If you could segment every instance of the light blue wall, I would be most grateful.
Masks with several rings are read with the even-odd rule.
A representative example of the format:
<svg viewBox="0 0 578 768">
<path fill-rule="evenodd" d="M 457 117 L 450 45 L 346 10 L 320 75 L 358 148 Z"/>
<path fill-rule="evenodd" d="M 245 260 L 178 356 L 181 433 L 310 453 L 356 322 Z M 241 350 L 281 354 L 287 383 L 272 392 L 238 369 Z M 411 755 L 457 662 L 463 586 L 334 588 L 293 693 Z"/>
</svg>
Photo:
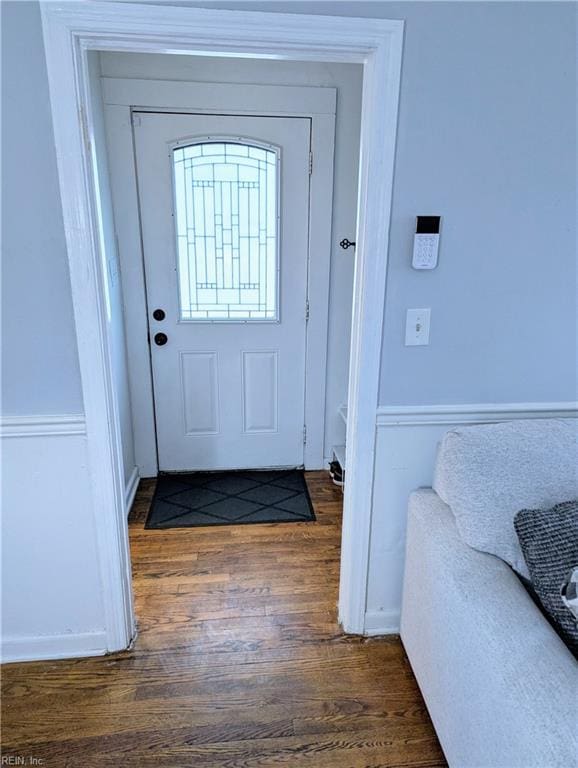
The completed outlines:
<svg viewBox="0 0 578 768">
<path fill-rule="evenodd" d="M 381 397 L 382 404 L 570 400 L 576 397 L 576 264 L 575 5 L 568 3 L 323 3 L 252 3 L 262 9 L 405 18 L 407 22 L 396 169 Z M 3 2 L 2 7 L 2 94 L 3 150 L 2 315 L 3 408 L 8 415 L 80 412 L 82 405 L 39 13 L 36 4 Z M 6 633 L 35 634 L 101 631 L 103 617 L 83 439 L 80 448 L 57 458 L 68 479 L 56 475 L 54 451 L 12 439 L 5 469 L 14 481 L 2 503 L 9 516 L 10 550 L 27 552 L 29 590 L 23 603 L 17 564 L 7 570 L 14 583 L 4 585 L 5 599 L 15 610 Z M 444 219 L 439 269 L 429 274 L 415 274 L 409 266 L 414 215 L 440 213 Z M 431 347 L 406 349 L 402 343 L 405 308 L 432 306 Z M 51 505 L 61 513 L 60 523 L 31 546 L 29 531 L 47 530 L 37 516 Z M 42 503 L 22 497 L 21 490 L 42 489 Z M 36 483 L 22 486 L 19 472 L 29 480 L 32 462 Z M 81 580 L 70 577 L 78 572 L 77 561 L 85 565 Z M 379 519 L 392 510 L 379 507 Z M 50 555 L 48 566 L 37 554 Z"/>
<path fill-rule="evenodd" d="M 380 401 L 384 404 L 571 400 L 576 397 L 576 81 L 575 5 L 568 3 L 362 3 L 228 3 L 210 5 L 404 18 L 406 23 L 382 376 Z M 3 3 L 3 103 L 4 153 L 3 312 L 3 406 L 7 413 L 52 413 L 82 409 L 73 327 L 38 8 L 31 3 Z M 414 215 L 436 213 L 444 216 L 439 268 L 430 274 L 416 273 L 409 266 Z M 405 308 L 432 306 L 431 346 L 424 348 L 403 347 Z"/>
<path fill-rule="evenodd" d="M 2 33 L 2 345 L 2 411 L 8 415 L 77 413 L 83 410 L 63 224 L 62 220 L 43 42 L 38 4 L 29 2 L 1 2 Z"/>
<path fill-rule="evenodd" d="M 566 2 L 358 2 L 245 2 L 193 3 L 204 7 L 405 19 L 406 23 L 396 161 L 380 397 L 382 405 L 566 401 L 577 399 L 576 170 L 576 4 Z M 440 214 L 444 218 L 438 270 L 418 274 L 411 267 L 412 236 L 417 214 Z M 405 310 L 412 307 L 432 307 L 430 347 L 404 347 Z"/>
<path fill-rule="evenodd" d="M 403 8 L 407 20 L 400 109 L 380 402 L 386 404 L 416 404 L 554 401 L 576 399 L 576 6 L 569 3 L 461 3 L 410 3 Z M 415 214 L 440 214 L 444 217 L 438 269 L 421 274 L 409 267 Z M 406 307 L 432 307 L 430 347 L 404 347 L 404 327 Z"/>
</svg>

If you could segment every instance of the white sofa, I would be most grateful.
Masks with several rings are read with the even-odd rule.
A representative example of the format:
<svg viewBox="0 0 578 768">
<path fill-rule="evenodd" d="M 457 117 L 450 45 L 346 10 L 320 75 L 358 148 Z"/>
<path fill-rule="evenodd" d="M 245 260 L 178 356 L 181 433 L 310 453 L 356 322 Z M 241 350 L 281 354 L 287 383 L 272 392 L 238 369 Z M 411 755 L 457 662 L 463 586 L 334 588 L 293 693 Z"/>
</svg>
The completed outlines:
<svg viewBox="0 0 578 768">
<path fill-rule="evenodd" d="M 475 549 L 463 540 L 471 537 L 462 517 L 469 498 L 480 517 L 481 536 L 485 525 L 505 526 L 497 538 L 502 542 L 515 532 L 507 528 L 505 518 L 535 499 L 538 506 L 568 500 L 568 483 L 576 485 L 576 424 L 544 421 L 536 428 L 536 422 L 515 422 L 501 429 L 495 424 L 453 430 L 440 448 L 434 484 L 441 495 L 460 509 L 460 516 L 431 488 L 413 492 L 409 505 L 406 560 L 401 625 L 402 640 L 445 754 L 451 768 L 573 768 L 578 766 L 578 663 L 539 610 L 511 566 L 495 555 Z M 507 509 L 513 503 L 512 486 L 523 500 L 517 509 Z M 533 449 L 537 451 L 534 471 L 527 472 Z M 480 445 L 488 452 L 488 463 L 480 461 Z M 480 464 L 482 477 L 481 483 L 474 477 Z M 537 431 L 542 430 L 544 443 L 540 448 Z M 555 487 L 563 498 L 551 498 Z M 507 546 L 517 546 L 511 538 Z"/>
</svg>

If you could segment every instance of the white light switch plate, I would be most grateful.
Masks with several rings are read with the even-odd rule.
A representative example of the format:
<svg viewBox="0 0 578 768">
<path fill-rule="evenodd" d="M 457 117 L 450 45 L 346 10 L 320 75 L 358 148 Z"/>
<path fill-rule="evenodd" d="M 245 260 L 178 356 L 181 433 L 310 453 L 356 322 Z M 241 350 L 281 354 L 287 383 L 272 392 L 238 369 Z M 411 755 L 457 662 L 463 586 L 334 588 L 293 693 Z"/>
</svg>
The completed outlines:
<svg viewBox="0 0 578 768">
<path fill-rule="evenodd" d="M 429 345 L 430 320 L 431 310 L 428 308 L 420 309 L 408 309 L 406 317 L 405 346 L 419 345 Z"/>
</svg>

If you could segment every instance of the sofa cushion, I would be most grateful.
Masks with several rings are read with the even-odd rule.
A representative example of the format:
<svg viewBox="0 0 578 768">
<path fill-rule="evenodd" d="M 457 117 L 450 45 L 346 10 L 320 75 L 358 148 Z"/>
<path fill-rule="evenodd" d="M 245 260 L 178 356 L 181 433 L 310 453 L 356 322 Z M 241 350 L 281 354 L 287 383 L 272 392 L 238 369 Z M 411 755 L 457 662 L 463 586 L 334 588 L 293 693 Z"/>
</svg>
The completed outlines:
<svg viewBox="0 0 578 768">
<path fill-rule="evenodd" d="M 442 441 L 438 454 L 433 487 L 443 501 L 451 507 L 462 539 L 471 547 L 500 557 L 525 577 L 529 575 L 513 525 L 514 516 L 521 508 L 546 508 L 578 496 L 577 453 L 577 437 L 578 421 L 574 419 L 537 419 L 460 427 L 447 432 Z"/>
<path fill-rule="evenodd" d="M 514 517 L 514 525 L 530 575 L 532 586 L 547 616 L 573 653 L 578 657 L 578 626 L 575 618 L 564 601 L 561 588 L 567 587 L 568 574 L 578 565 L 578 501 L 571 501 L 547 510 L 522 510 Z"/>
</svg>

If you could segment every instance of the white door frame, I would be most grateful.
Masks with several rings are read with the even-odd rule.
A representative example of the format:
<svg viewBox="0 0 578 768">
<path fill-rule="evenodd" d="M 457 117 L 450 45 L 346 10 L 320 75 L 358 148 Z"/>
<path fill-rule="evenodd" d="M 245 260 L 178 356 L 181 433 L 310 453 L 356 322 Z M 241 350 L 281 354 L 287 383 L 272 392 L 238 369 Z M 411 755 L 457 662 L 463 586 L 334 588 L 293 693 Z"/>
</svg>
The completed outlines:
<svg viewBox="0 0 578 768">
<path fill-rule="evenodd" d="M 127 647 L 134 632 L 130 567 L 118 408 L 112 383 L 110 326 L 106 311 L 102 245 L 88 70 L 88 50 L 226 55 L 277 59 L 363 63 L 364 70 L 361 127 L 359 188 L 347 430 L 347 483 L 345 487 L 339 613 L 345 632 L 364 633 L 376 434 L 375 423 L 379 387 L 385 287 L 403 37 L 403 21 L 215 10 L 86 0 L 82 2 L 48 2 L 42 4 L 44 39 L 84 402 L 90 471 L 109 652 Z"/>
<path fill-rule="evenodd" d="M 336 89 L 324 87 L 214 84 L 191 82 L 130 79 L 104 77 L 102 81 L 112 194 L 114 203 L 123 288 L 127 347 L 136 462 L 141 477 L 154 477 L 158 472 L 150 350 L 147 340 L 147 317 L 144 266 L 138 207 L 131 112 L 139 111 L 265 116 L 303 117 L 311 119 L 311 149 L 314 161 L 310 179 L 308 265 L 308 295 L 312 297 L 306 333 L 305 422 L 308 438 L 304 448 L 305 469 L 321 469 L 324 464 L 324 435 L 329 288 L 336 96 Z"/>
</svg>

